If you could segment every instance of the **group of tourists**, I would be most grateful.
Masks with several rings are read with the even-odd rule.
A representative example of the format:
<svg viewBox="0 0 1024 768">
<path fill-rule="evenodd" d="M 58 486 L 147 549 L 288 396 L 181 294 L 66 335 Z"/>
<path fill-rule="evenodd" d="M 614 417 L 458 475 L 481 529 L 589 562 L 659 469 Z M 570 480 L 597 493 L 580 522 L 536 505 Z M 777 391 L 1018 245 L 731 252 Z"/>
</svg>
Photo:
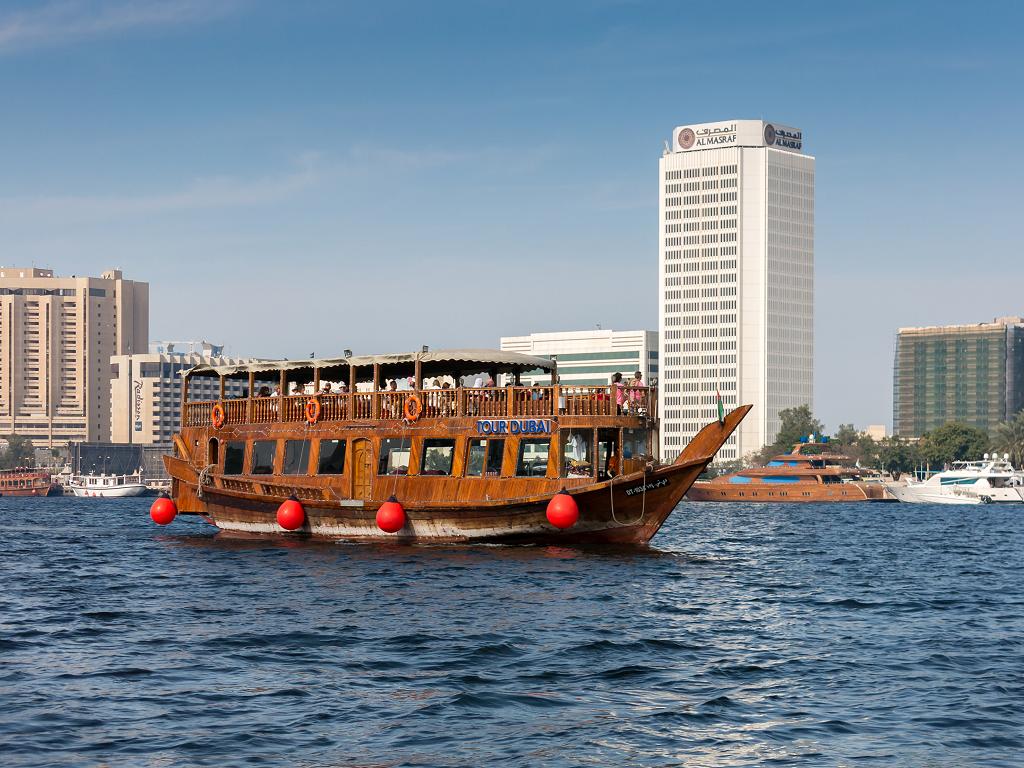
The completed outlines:
<svg viewBox="0 0 1024 768">
<path fill-rule="evenodd" d="M 612 376 L 611 385 L 618 413 L 628 413 L 641 408 L 644 385 L 642 378 L 642 372 L 638 370 L 627 384 L 623 384 L 621 373 L 617 372 Z"/>
</svg>

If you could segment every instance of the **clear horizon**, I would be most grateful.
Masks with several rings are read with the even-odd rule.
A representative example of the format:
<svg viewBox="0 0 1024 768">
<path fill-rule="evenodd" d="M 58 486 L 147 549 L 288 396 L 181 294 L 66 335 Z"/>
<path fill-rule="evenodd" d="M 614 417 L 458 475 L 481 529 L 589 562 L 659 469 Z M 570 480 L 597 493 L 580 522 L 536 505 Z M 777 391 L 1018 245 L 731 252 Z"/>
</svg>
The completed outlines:
<svg viewBox="0 0 1024 768">
<path fill-rule="evenodd" d="M 672 7 L 646 2 L 383 4 L 366 6 L 248 0 L 74 0 L 8 3 L 0 13 L 0 82 L 8 104 L 2 134 L 8 153 L 0 193 L 5 265 L 50 267 L 63 276 L 121 268 L 127 278 L 151 283 L 150 339 L 207 338 L 234 356 L 299 357 L 443 347 L 498 346 L 499 336 L 601 327 L 618 330 L 657 329 L 657 159 L 677 124 L 760 117 L 801 128 L 816 163 L 815 413 L 832 431 L 842 422 L 891 425 L 893 341 L 898 327 L 982 322 L 1023 313 L 1019 178 L 1024 158 L 1012 134 L 1024 111 L 1018 98 L 1024 70 L 1017 34 L 1024 12 L 1014 3 L 979 3 L 970 11 L 921 3 L 828 8 L 793 2 L 782 11 L 755 3 L 727 18 L 703 6 Z"/>
</svg>

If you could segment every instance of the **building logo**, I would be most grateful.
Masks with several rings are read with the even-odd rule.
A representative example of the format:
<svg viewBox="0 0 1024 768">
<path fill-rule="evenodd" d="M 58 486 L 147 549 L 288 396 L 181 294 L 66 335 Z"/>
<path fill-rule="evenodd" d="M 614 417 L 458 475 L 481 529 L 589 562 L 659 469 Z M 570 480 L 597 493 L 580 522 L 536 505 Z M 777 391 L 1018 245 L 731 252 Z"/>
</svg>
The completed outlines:
<svg viewBox="0 0 1024 768">
<path fill-rule="evenodd" d="M 696 138 L 694 131 L 689 128 L 684 128 L 679 132 L 677 140 L 679 145 L 682 149 L 688 149 L 692 148 L 695 142 Z"/>
<path fill-rule="evenodd" d="M 771 146 L 775 145 L 777 137 L 775 127 L 771 124 L 766 124 L 764 128 L 764 140 L 766 145 Z"/>
</svg>

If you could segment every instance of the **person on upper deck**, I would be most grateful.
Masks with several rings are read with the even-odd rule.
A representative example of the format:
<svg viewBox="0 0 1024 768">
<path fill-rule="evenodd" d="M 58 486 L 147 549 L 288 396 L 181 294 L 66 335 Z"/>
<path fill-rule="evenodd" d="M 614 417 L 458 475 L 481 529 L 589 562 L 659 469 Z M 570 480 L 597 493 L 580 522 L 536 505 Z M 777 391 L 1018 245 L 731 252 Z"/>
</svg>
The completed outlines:
<svg viewBox="0 0 1024 768">
<path fill-rule="evenodd" d="M 629 397 L 631 409 L 635 409 L 640 408 L 641 401 L 643 396 L 643 390 L 645 386 L 642 380 L 642 375 L 641 371 L 636 371 L 633 378 L 629 383 Z"/>
<path fill-rule="evenodd" d="M 327 395 L 332 394 L 332 388 L 330 382 L 323 382 L 320 390 L 319 394 L 323 395 Z"/>
<path fill-rule="evenodd" d="M 616 405 L 617 413 L 621 414 L 624 405 L 626 401 L 626 395 L 624 386 L 622 382 L 622 375 L 619 371 L 613 374 L 611 382 L 612 394 Z"/>
<path fill-rule="evenodd" d="M 304 393 L 304 386 L 297 382 L 293 382 L 291 391 L 290 395 L 294 396 L 303 395 Z"/>
<path fill-rule="evenodd" d="M 269 387 L 264 385 L 259 388 L 256 397 L 271 397 L 271 391 Z"/>
</svg>

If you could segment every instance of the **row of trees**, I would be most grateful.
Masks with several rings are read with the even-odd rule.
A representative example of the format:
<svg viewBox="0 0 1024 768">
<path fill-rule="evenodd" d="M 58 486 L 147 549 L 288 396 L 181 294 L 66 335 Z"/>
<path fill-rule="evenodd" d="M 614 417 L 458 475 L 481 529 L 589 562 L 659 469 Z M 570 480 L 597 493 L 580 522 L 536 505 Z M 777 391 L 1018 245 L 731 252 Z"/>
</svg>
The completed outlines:
<svg viewBox="0 0 1024 768">
<path fill-rule="evenodd" d="M 2 438 L 7 444 L 7 448 L 0 448 L 0 469 L 10 469 L 20 467 L 35 466 L 35 456 L 31 440 L 23 436 L 12 434 Z"/>
<path fill-rule="evenodd" d="M 958 422 L 950 422 L 925 434 L 915 443 L 895 436 L 876 441 L 855 429 L 852 424 L 842 424 L 831 439 L 837 451 L 859 462 L 862 467 L 875 468 L 897 475 L 923 466 L 936 471 L 952 461 L 979 459 L 985 452 L 1007 453 L 1015 467 L 1024 464 L 1024 410 L 1012 419 L 996 427 L 991 436 L 985 430 Z M 819 436 L 824 434 L 824 426 L 812 413 L 807 405 L 780 411 L 781 427 L 775 442 L 737 463 L 747 466 L 761 466 L 774 456 L 789 452 L 794 444 L 812 434 Z"/>
</svg>

